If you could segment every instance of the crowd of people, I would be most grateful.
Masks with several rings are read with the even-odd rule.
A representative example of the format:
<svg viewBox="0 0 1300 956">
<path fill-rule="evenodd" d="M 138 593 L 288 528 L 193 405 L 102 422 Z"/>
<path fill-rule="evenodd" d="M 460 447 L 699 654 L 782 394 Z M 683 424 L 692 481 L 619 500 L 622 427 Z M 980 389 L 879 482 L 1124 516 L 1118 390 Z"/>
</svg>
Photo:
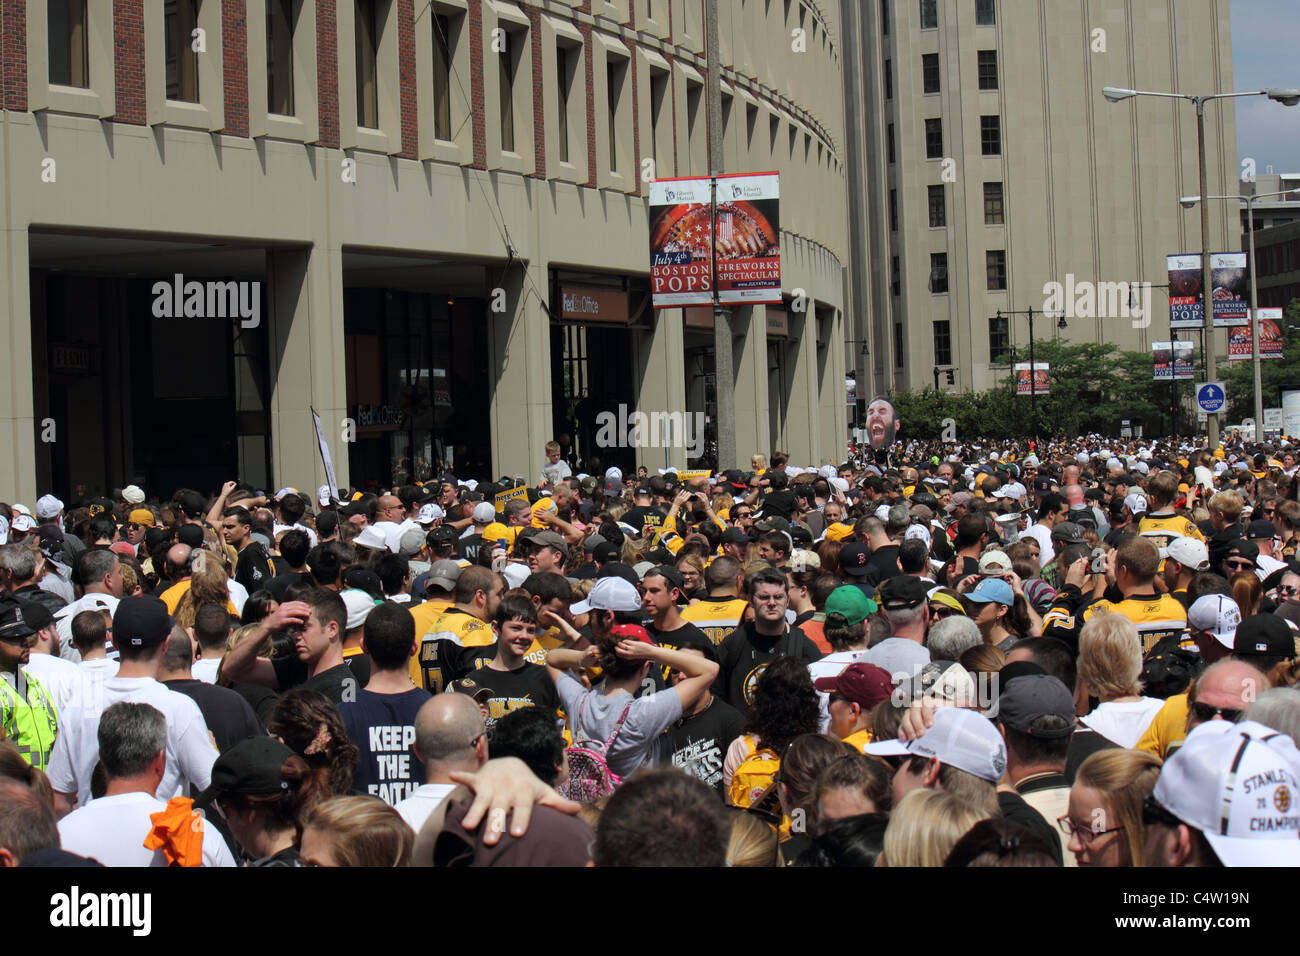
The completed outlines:
<svg viewBox="0 0 1300 956">
<path fill-rule="evenodd" d="M 896 441 L 835 466 L 800 467 L 778 452 L 725 472 L 573 474 L 552 442 L 535 484 L 454 477 L 372 493 L 335 489 L 262 491 L 232 480 L 218 490 L 125 488 L 70 506 L 48 493 L 33 505 L 0 504 L 0 865 L 146 866 L 732 865 L 737 866 L 1300 866 L 1300 653 L 1300 480 L 1293 446 L 1084 438 L 1038 443 Z"/>
</svg>

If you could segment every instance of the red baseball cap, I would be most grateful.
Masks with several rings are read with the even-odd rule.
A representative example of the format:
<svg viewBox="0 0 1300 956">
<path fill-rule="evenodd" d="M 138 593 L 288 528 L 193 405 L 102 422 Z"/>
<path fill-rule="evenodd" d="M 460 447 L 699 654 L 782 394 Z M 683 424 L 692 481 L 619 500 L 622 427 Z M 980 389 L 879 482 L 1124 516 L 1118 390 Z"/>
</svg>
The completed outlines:
<svg viewBox="0 0 1300 956">
<path fill-rule="evenodd" d="M 649 635 L 645 628 L 640 625 L 632 624 L 619 624 L 612 627 L 609 633 L 613 636 L 619 638 L 639 641 L 653 645 L 656 643 Z"/>
<path fill-rule="evenodd" d="M 877 665 L 865 662 L 856 662 L 848 666 L 836 676 L 818 678 L 814 683 L 818 691 L 838 694 L 868 710 L 874 707 L 879 703 L 890 698 L 894 690 L 894 684 L 888 671 Z"/>
</svg>

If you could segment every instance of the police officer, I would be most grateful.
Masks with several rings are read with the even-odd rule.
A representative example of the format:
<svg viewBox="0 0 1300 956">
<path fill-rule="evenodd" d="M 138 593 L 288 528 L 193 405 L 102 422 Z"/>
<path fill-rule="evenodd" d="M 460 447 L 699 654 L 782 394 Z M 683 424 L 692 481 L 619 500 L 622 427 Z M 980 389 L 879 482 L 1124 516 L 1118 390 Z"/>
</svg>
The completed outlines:
<svg viewBox="0 0 1300 956">
<path fill-rule="evenodd" d="M 0 724 L 6 737 L 14 742 L 20 752 L 35 769 L 45 770 L 57 731 L 57 713 L 50 694 L 38 679 L 24 671 L 23 667 L 28 663 L 31 649 L 37 641 L 37 631 L 24 618 L 24 606 L 11 599 L 0 599 Z"/>
</svg>

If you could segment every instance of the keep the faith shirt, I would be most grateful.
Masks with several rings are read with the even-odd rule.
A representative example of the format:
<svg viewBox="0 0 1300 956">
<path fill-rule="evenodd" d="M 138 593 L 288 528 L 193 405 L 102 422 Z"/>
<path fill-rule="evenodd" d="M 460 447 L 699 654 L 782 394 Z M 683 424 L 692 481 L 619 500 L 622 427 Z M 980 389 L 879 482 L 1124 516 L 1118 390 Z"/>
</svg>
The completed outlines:
<svg viewBox="0 0 1300 956">
<path fill-rule="evenodd" d="M 422 689 L 415 688 L 401 694 L 381 694 L 361 689 L 355 701 L 341 703 L 339 710 L 349 737 L 361 752 L 353 778 L 353 790 L 360 794 L 378 797 L 390 805 L 395 805 L 410 796 L 424 781 L 423 766 L 416 757 L 414 749 L 415 735 L 414 722 L 418 710 L 432 696 Z"/>
</svg>

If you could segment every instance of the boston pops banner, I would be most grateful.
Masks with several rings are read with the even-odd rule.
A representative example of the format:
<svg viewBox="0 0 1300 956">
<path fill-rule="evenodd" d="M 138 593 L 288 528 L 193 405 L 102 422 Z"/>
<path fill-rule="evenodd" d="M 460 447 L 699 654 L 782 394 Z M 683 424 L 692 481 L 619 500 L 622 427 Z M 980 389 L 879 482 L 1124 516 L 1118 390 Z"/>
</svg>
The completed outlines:
<svg viewBox="0 0 1300 956">
<path fill-rule="evenodd" d="M 1248 326 L 1248 302 L 1246 298 L 1247 272 L 1245 253 L 1212 253 L 1210 257 L 1214 326 L 1219 328 Z M 1199 328 L 1204 326 L 1201 292 L 1202 276 L 1200 254 L 1167 255 L 1167 265 L 1172 329 Z"/>
<path fill-rule="evenodd" d="M 1284 344 L 1281 323 L 1283 310 L 1279 308 L 1262 308 L 1257 310 L 1259 317 L 1259 348 L 1261 360 L 1282 358 Z M 1233 328 L 1228 335 L 1228 358 L 1230 362 L 1252 360 L 1252 348 L 1250 327 Z"/>
<path fill-rule="evenodd" d="M 775 172 L 720 176 L 717 181 L 717 281 L 719 300 L 725 304 L 782 304 L 779 238 L 779 175 Z"/>
<path fill-rule="evenodd" d="M 1014 367 L 1016 379 L 1016 395 L 1049 395 L 1050 384 L 1048 363 L 1034 363 L 1032 367 L 1033 371 L 1032 378 L 1030 372 L 1030 363 L 1017 363 Z"/>
<path fill-rule="evenodd" d="M 1191 380 L 1195 377 L 1192 352 L 1194 343 L 1190 340 L 1177 340 L 1173 341 L 1157 341 L 1152 343 L 1154 372 L 1153 381 Z"/>
<path fill-rule="evenodd" d="M 779 246 L 779 174 L 772 172 L 725 176 L 717 178 L 717 203 L 716 278 L 713 271 L 714 252 L 710 178 L 702 177 L 656 180 L 649 184 L 651 276 L 653 308 L 659 309 L 713 304 L 715 284 L 721 304 L 778 304 L 782 303 Z"/>
<path fill-rule="evenodd" d="M 652 180 L 649 187 L 651 278 L 653 307 L 657 309 L 713 304 L 713 289 L 711 251 L 712 225 L 711 198 L 711 180 L 707 177 Z"/>
</svg>

